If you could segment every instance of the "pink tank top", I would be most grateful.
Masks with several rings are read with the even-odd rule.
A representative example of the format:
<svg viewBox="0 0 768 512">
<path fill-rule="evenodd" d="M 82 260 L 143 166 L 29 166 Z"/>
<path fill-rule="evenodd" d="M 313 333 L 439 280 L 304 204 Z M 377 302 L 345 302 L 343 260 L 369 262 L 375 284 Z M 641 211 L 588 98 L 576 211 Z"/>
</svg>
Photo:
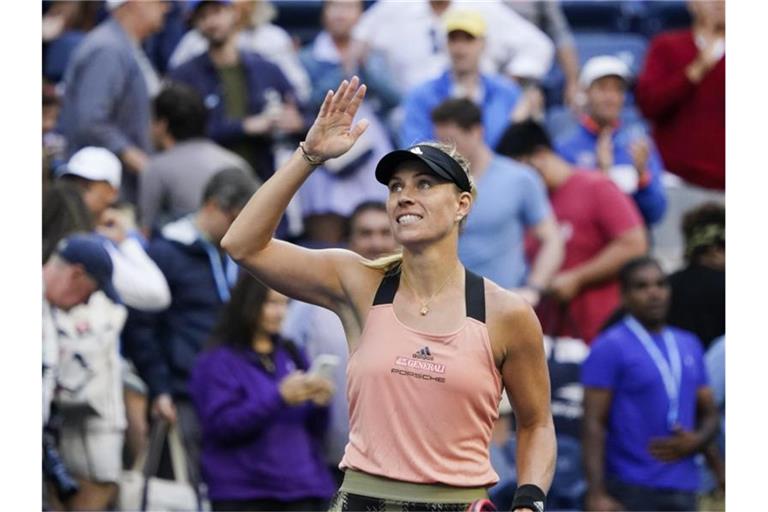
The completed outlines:
<svg viewBox="0 0 768 512">
<path fill-rule="evenodd" d="M 396 319 L 392 304 L 399 283 L 400 273 L 384 277 L 370 310 L 357 348 L 350 356 L 347 371 L 347 393 L 350 417 L 349 439 L 340 467 L 403 481 L 428 484 L 437 483 L 462 487 L 490 486 L 499 480 L 490 463 L 489 447 L 493 425 L 497 418 L 501 392 L 501 376 L 495 366 L 485 319 L 484 281 L 480 277 L 466 270 L 466 318 L 462 327 L 453 333 L 437 335 L 413 330 Z"/>
</svg>

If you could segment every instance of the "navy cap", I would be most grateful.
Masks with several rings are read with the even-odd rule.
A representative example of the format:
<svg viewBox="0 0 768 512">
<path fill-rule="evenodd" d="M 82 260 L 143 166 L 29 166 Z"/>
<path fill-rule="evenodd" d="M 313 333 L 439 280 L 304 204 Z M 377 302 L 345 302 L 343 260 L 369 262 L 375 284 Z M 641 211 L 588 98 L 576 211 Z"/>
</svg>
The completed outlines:
<svg viewBox="0 0 768 512">
<path fill-rule="evenodd" d="M 57 255 L 71 264 L 79 264 L 83 266 L 87 274 L 96 281 L 98 286 L 113 302 L 121 303 L 120 297 L 112 284 L 113 267 L 112 260 L 104 245 L 104 241 L 100 237 L 90 234 L 79 234 L 69 236 L 61 241 L 57 248 Z"/>
<path fill-rule="evenodd" d="M 382 184 L 387 185 L 392 175 L 404 162 L 415 161 L 424 163 L 431 172 L 441 178 L 453 182 L 463 191 L 471 192 L 471 185 L 467 174 L 458 162 L 452 157 L 438 148 L 424 144 L 418 144 L 406 150 L 395 150 L 385 155 L 379 162 L 376 168 L 375 177 Z"/>
</svg>

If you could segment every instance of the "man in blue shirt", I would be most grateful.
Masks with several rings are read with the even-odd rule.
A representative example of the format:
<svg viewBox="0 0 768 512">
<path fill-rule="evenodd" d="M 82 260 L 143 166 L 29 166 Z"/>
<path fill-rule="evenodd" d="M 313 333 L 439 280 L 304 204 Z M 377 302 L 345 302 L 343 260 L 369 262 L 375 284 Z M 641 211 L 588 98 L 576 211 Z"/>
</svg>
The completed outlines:
<svg viewBox="0 0 768 512">
<path fill-rule="evenodd" d="M 510 80 L 498 75 L 480 73 L 480 63 L 485 46 L 486 24 L 484 18 L 478 12 L 456 10 L 446 13 L 445 26 L 448 40 L 447 44 L 450 61 L 450 69 L 445 71 L 440 77 L 426 82 L 412 90 L 406 97 L 403 103 L 404 116 L 399 133 L 399 143 L 401 147 L 408 147 L 416 143 L 435 139 L 430 116 L 431 111 L 444 100 L 451 98 L 468 98 L 480 107 L 482 111 L 485 143 L 494 148 L 511 118 L 512 113 L 521 95 L 521 89 Z"/>
<path fill-rule="evenodd" d="M 693 333 L 667 326 L 666 317 L 670 300 L 670 288 L 664 273 L 656 261 L 648 257 L 641 257 L 626 264 L 619 275 L 625 316 L 619 317 L 617 323 L 603 331 L 593 342 L 591 352 L 582 367 L 582 381 L 585 387 L 584 420 L 584 449 L 588 488 L 586 510 L 695 510 L 699 473 L 693 456 L 704 449 L 716 434 L 719 422 L 712 391 L 709 386 L 700 342 Z"/>
<path fill-rule="evenodd" d="M 598 169 L 611 177 L 624 192 L 632 196 L 647 225 L 656 224 L 663 216 L 666 209 L 666 196 L 661 181 L 663 164 L 657 151 L 638 125 L 623 125 L 620 120 L 624 106 L 630 70 L 622 60 L 613 56 L 599 56 L 591 59 L 583 66 L 580 82 L 585 94 L 584 112 L 577 127 L 555 140 L 555 150 L 566 160 L 583 169 Z"/>
<path fill-rule="evenodd" d="M 544 184 L 536 172 L 525 166 L 493 152 L 484 141 L 485 133 L 480 109 L 469 99 L 448 99 L 431 112 L 438 139 L 447 144 L 454 144 L 459 152 L 469 160 L 472 177 L 478 189 L 478 195 L 459 239 L 459 255 L 462 262 L 471 270 L 492 280 L 504 288 L 517 290 L 534 306 L 538 303 L 541 291 L 547 288 L 563 261 L 564 245 L 551 209 Z M 530 228 L 542 246 L 529 272 L 524 253 L 525 231 Z"/>
</svg>

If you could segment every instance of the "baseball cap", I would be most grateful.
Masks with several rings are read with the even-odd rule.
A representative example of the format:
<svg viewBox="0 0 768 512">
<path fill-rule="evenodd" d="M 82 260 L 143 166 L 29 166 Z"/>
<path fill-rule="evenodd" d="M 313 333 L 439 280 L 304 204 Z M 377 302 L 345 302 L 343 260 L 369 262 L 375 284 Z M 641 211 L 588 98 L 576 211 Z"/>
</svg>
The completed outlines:
<svg viewBox="0 0 768 512">
<path fill-rule="evenodd" d="M 457 9 L 451 9 L 444 14 L 443 21 L 446 33 L 450 33 L 454 31 L 463 31 L 475 37 L 484 37 L 486 34 L 486 22 L 483 16 L 477 11 Z"/>
<path fill-rule="evenodd" d="M 431 172 L 441 178 L 453 182 L 463 191 L 471 192 L 471 185 L 467 174 L 456 160 L 441 150 L 432 146 L 424 144 L 417 144 L 406 150 L 395 150 L 385 155 L 379 162 L 376 168 L 375 177 L 382 184 L 387 185 L 391 176 L 403 162 L 416 161 L 424 163 Z"/>
<path fill-rule="evenodd" d="M 111 258 L 105 247 L 101 238 L 92 234 L 76 234 L 63 239 L 57 247 L 57 255 L 70 264 L 79 264 L 83 266 L 87 274 L 96 281 L 98 286 L 113 302 L 121 303 L 120 297 L 112 284 L 113 266 Z"/>
<path fill-rule="evenodd" d="M 628 65 L 618 57 L 610 55 L 604 55 L 591 58 L 584 65 L 581 72 L 579 80 L 582 87 L 586 88 L 590 86 L 594 81 L 607 76 L 617 76 L 628 82 L 631 77 L 631 72 Z"/>
<path fill-rule="evenodd" d="M 120 188 L 121 180 L 122 166 L 120 161 L 115 155 L 105 148 L 89 146 L 81 149 L 75 153 L 65 165 L 59 176 L 68 175 L 75 175 L 93 181 L 106 181 L 116 188 Z"/>
</svg>

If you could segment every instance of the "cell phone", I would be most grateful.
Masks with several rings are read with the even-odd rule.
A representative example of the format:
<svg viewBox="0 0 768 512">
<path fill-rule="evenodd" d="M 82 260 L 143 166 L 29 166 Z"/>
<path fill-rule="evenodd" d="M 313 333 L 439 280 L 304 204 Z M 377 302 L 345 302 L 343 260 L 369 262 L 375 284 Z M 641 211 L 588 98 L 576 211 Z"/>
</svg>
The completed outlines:
<svg viewBox="0 0 768 512">
<path fill-rule="evenodd" d="M 339 356 L 332 354 L 320 354 L 313 360 L 308 373 L 318 375 L 332 381 L 335 368 L 340 364 L 340 360 Z"/>
</svg>

